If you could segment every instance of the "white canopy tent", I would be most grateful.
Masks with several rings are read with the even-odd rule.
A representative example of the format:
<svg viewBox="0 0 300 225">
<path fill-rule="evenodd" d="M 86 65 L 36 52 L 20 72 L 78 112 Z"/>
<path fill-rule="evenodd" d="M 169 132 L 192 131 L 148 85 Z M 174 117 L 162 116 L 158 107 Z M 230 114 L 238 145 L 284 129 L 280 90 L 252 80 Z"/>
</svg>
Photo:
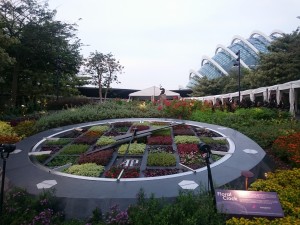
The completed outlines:
<svg viewBox="0 0 300 225">
<path fill-rule="evenodd" d="M 148 88 L 147 88 L 140 91 L 134 92 L 130 94 L 129 95 L 129 100 L 133 99 L 144 100 L 150 100 L 157 99 L 161 92 L 160 88 L 156 87 L 157 86 L 153 86 Z M 171 99 L 178 98 L 176 99 L 180 98 L 180 94 L 172 91 L 166 90 L 165 89 L 165 94 L 167 99 Z"/>
</svg>

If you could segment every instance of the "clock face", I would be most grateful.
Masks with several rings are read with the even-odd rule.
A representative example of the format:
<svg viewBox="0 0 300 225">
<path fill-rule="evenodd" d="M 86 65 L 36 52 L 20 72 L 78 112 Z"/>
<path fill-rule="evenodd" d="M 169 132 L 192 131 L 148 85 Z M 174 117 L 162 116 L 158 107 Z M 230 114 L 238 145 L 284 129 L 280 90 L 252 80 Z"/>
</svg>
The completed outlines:
<svg viewBox="0 0 300 225">
<path fill-rule="evenodd" d="M 206 143 L 210 148 L 212 154 L 210 154 L 210 163 L 214 163 L 223 157 L 229 149 L 229 143 L 226 137 L 219 132 L 208 129 L 203 127 L 176 122 L 172 123 L 163 120 L 139 121 L 132 121 L 120 122 L 118 119 L 116 122 L 104 123 L 99 123 L 91 126 L 79 127 L 52 135 L 44 140 L 34 147 L 33 161 L 41 164 L 51 170 L 58 171 L 63 173 L 88 177 L 111 178 L 115 179 L 126 178 L 144 178 L 169 175 L 194 171 L 206 166 L 206 162 L 203 155 L 199 152 L 198 144 L 202 142 Z"/>
</svg>

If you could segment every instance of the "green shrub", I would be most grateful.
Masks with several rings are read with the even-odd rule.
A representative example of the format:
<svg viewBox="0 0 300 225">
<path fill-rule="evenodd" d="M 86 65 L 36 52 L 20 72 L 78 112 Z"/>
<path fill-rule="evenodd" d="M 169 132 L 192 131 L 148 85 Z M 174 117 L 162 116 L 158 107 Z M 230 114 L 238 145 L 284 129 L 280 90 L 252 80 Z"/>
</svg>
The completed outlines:
<svg viewBox="0 0 300 225">
<path fill-rule="evenodd" d="M 172 166 L 176 166 L 176 159 L 175 155 L 170 153 L 164 152 L 157 152 L 155 153 L 150 153 L 148 154 L 147 163 L 148 166 L 167 166 L 165 167 Z"/>
<path fill-rule="evenodd" d="M 300 182 L 300 169 L 284 170 L 279 170 L 273 173 L 268 173 L 266 179 L 266 180 L 259 179 L 251 184 L 250 190 L 254 191 L 277 192 L 280 202 L 284 212 L 285 217 L 281 219 L 268 220 L 263 218 L 256 219 L 250 220 L 243 218 L 239 219 L 235 218 L 228 220 L 226 224 L 230 225 L 245 224 L 274 224 L 300 224 L 300 209 L 299 205 L 300 199 L 300 188 L 299 190 Z"/>
<path fill-rule="evenodd" d="M 109 129 L 109 126 L 105 125 L 99 125 L 97 126 L 91 126 L 93 127 L 89 128 L 89 131 L 94 131 L 99 133 L 103 133 Z"/>
<path fill-rule="evenodd" d="M 82 106 L 88 104 L 92 103 L 91 102 L 87 97 L 83 96 L 76 96 L 72 97 L 66 97 L 58 99 L 59 100 L 49 101 L 47 104 L 47 109 L 50 110 L 60 110 L 66 108 L 70 108 L 78 106 Z"/>
<path fill-rule="evenodd" d="M 200 141 L 198 137 L 194 136 L 178 135 L 179 136 L 175 136 L 174 139 L 175 143 L 178 144 L 185 144 L 189 143 L 192 144 L 196 144 L 200 142 L 198 141 Z"/>
<path fill-rule="evenodd" d="M 56 140 L 46 140 L 44 144 L 47 146 L 55 146 L 55 145 L 59 146 L 63 146 L 69 144 L 72 140 L 73 139 L 65 138 L 60 138 Z"/>
<path fill-rule="evenodd" d="M 152 136 L 170 136 L 171 134 L 171 132 L 170 128 L 165 128 L 167 129 L 163 129 L 155 131 L 152 133 Z"/>
<path fill-rule="evenodd" d="M 41 155 L 36 155 L 34 156 L 36 160 L 40 163 L 44 163 L 50 156 L 51 155 L 45 154 Z"/>
<path fill-rule="evenodd" d="M 9 123 L 1 121 L 0 122 L 0 135 L 15 135 L 15 133 L 13 129 L 9 124 Z"/>
<path fill-rule="evenodd" d="M 116 143 L 116 140 L 112 137 L 103 136 L 101 137 L 97 140 L 96 145 L 101 146 L 108 145 Z"/>
<path fill-rule="evenodd" d="M 75 175 L 86 176 L 95 177 L 99 177 L 102 172 L 103 174 L 104 169 L 104 166 L 98 165 L 95 163 L 87 163 L 85 164 L 77 165 L 73 165 L 64 171 L 64 172 Z"/>
<path fill-rule="evenodd" d="M 146 144 L 138 143 L 131 143 L 130 147 L 129 148 L 128 153 L 129 155 L 133 155 L 137 154 L 139 155 L 144 153 L 146 146 Z M 120 146 L 118 150 L 118 154 L 124 155 L 128 147 L 128 144 L 124 144 Z"/>
<path fill-rule="evenodd" d="M 208 144 L 219 144 L 224 145 L 228 144 L 227 140 L 225 139 L 215 139 L 208 137 L 200 137 L 200 140 L 205 143 Z"/>
<path fill-rule="evenodd" d="M 56 167 L 65 165 L 71 163 L 73 164 L 77 162 L 78 158 L 78 156 L 65 155 L 63 156 L 55 156 L 51 161 L 46 164 L 46 166 L 52 167 Z"/>
<path fill-rule="evenodd" d="M 89 145 L 81 144 L 71 144 L 73 145 L 69 145 L 65 147 L 64 147 L 61 153 L 61 154 L 70 155 L 76 155 L 86 152 L 90 146 Z"/>
<path fill-rule="evenodd" d="M 18 136 L 23 137 L 28 137 L 34 133 L 34 127 L 35 121 L 33 120 L 25 120 L 27 121 L 23 121 L 19 123 L 14 127 L 13 128 L 14 131 Z"/>
</svg>

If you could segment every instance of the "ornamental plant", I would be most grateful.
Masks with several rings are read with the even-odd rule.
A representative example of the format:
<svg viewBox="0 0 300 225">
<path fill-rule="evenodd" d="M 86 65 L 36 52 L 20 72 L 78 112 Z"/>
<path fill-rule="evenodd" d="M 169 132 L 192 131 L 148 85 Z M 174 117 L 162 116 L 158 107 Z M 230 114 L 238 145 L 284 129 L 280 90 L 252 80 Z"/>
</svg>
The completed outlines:
<svg viewBox="0 0 300 225">
<path fill-rule="evenodd" d="M 189 143 L 192 144 L 196 144 L 200 142 L 198 141 L 200 141 L 198 137 L 194 136 L 178 135 L 180 136 L 175 136 L 174 139 L 175 143 L 178 144 L 185 144 Z"/>
<path fill-rule="evenodd" d="M 146 125 L 135 125 L 131 127 L 130 132 L 134 132 L 134 128 L 138 129 L 137 130 L 137 131 L 141 131 L 150 129 L 150 126 Z"/>
<path fill-rule="evenodd" d="M 147 166 L 167 166 L 165 167 L 172 166 L 176 166 L 176 159 L 175 155 L 170 153 L 164 152 L 158 152 L 156 153 L 149 153 L 148 155 L 147 162 Z"/>
<path fill-rule="evenodd" d="M 60 138 L 56 140 L 46 140 L 44 143 L 45 146 L 63 146 L 69 144 L 72 140 L 73 139 L 65 138 Z"/>
<path fill-rule="evenodd" d="M 77 165 L 73 165 L 65 170 L 64 172 L 75 175 L 86 176 L 95 177 L 99 177 L 102 172 L 103 174 L 104 168 L 104 166 L 98 165 L 95 163 L 87 163 L 85 164 Z"/>
<path fill-rule="evenodd" d="M 88 131 L 92 131 L 96 132 L 100 134 L 102 134 L 106 131 L 109 130 L 110 127 L 106 125 L 100 125 L 98 126 L 92 126 L 92 127 L 88 129 Z"/>
<path fill-rule="evenodd" d="M 73 145 L 69 145 L 64 148 L 63 149 L 61 153 L 63 155 L 78 155 L 83 153 L 87 151 L 89 147 L 89 145 L 80 144 L 76 145 L 78 144 L 71 144 Z"/>
<path fill-rule="evenodd" d="M 56 167 L 65 165 L 70 163 L 72 164 L 76 163 L 76 162 L 78 158 L 78 156 L 66 155 L 57 155 L 59 156 L 55 156 L 51 161 L 46 164 L 46 166 L 52 167 Z"/>
<path fill-rule="evenodd" d="M 300 132 L 296 133 L 295 133 L 285 136 L 279 136 L 274 142 L 272 146 L 272 151 L 282 160 L 290 164 L 295 167 L 300 167 Z"/>
<path fill-rule="evenodd" d="M 143 154 L 146 147 L 146 144 L 140 143 L 131 143 L 130 148 L 129 146 L 128 154 L 131 155 L 138 155 Z M 127 150 L 128 146 L 128 144 L 124 144 L 120 146 L 118 150 L 118 154 L 123 155 L 124 155 Z"/>
<path fill-rule="evenodd" d="M 151 136 L 170 136 L 171 134 L 171 129 L 169 128 L 165 128 L 167 129 L 162 129 L 154 131 L 153 131 Z"/>
<path fill-rule="evenodd" d="M 175 168 L 173 169 L 147 169 L 143 171 L 145 177 L 149 177 L 162 176 L 174 174 L 177 174 L 179 171 L 180 170 Z"/>
<path fill-rule="evenodd" d="M 1 135 L 0 133 L 0 143 L 3 144 L 13 144 L 18 142 L 22 139 L 21 138 L 15 135 L 3 135 L 5 134 Z"/>
<path fill-rule="evenodd" d="M 98 165 L 106 166 L 109 162 L 112 157 L 113 153 L 114 153 L 114 149 L 106 149 L 108 150 L 103 150 L 87 155 L 88 154 L 83 154 L 79 157 L 78 162 L 78 164 L 92 163 L 96 163 Z"/>
<path fill-rule="evenodd" d="M 19 136 L 24 138 L 29 136 L 33 134 L 34 132 L 34 127 L 35 121 L 33 120 L 24 120 L 26 121 L 22 121 L 15 126 L 13 128 L 14 132 Z"/>
<path fill-rule="evenodd" d="M 9 123 L 6 122 L 0 121 L 0 135 L 10 135 L 10 136 L 12 135 L 16 135 L 13 129 L 9 124 Z"/>
<path fill-rule="evenodd" d="M 160 146 L 152 145 L 154 146 L 149 145 L 147 149 L 148 149 L 149 153 L 164 152 L 174 153 L 174 150 L 172 146 L 170 145 L 166 145 Z"/>
<path fill-rule="evenodd" d="M 172 137 L 170 136 L 157 136 L 151 137 L 153 136 L 149 137 L 148 137 L 147 141 L 148 145 L 172 145 Z"/>
<path fill-rule="evenodd" d="M 191 116 L 192 112 L 198 109 L 201 109 L 201 105 L 202 105 L 200 101 L 192 100 L 176 100 L 168 101 L 170 100 L 165 100 L 164 103 L 163 110 L 169 117 L 183 119 L 187 119 Z"/>
<path fill-rule="evenodd" d="M 195 153 L 199 152 L 197 144 L 178 144 L 177 146 L 177 150 L 179 155 L 194 153 Z"/>
<path fill-rule="evenodd" d="M 83 144 L 90 145 L 94 144 L 97 140 L 99 136 L 98 135 L 96 136 L 83 135 L 78 137 L 74 140 L 74 142 L 72 143 L 77 144 Z"/>
<path fill-rule="evenodd" d="M 200 137 L 200 140 L 205 143 L 208 144 L 214 144 L 227 145 L 228 143 L 226 139 L 215 139 L 208 137 Z"/>
<path fill-rule="evenodd" d="M 280 219 L 269 220 L 264 218 L 257 218 L 253 220 L 242 218 L 232 218 L 225 223 L 229 225 L 246 224 L 262 224 L 270 224 L 274 225 L 281 224 L 300 224 L 300 209 L 299 205 L 300 199 L 300 188 L 299 190 L 300 182 L 300 168 L 295 168 L 291 170 L 278 170 L 273 173 L 271 172 L 267 173 L 266 180 L 259 179 L 252 183 L 249 190 L 254 191 L 277 192 L 282 207 L 284 212 L 285 217 Z"/>
<path fill-rule="evenodd" d="M 173 129 L 173 133 L 175 136 L 180 135 L 194 136 L 196 134 L 190 129 Z"/>
<path fill-rule="evenodd" d="M 117 141 L 112 137 L 103 136 L 99 138 L 96 143 L 97 146 L 101 146 L 113 144 Z"/>
<path fill-rule="evenodd" d="M 51 151 L 50 155 L 51 154 L 53 154 L 59 151 L 61 151 L 59 150 L 63 147 L 59 146 L 42 146 L 40 150 L 41 151 Z"/>
<path fill-rule="evenodd" d="M 104 176 L 107 178 L 118 178 L 118 177 L 123 169 L 124 169 L 124 171 L 122 175 L 122 178 L 138 178 L 140 173 L 140 172 L 139 168 L 127 168 L 119 167 L 113 166 L 115 167 L 111 167 L 108 171 L 106 171 Z"/>
</svg>

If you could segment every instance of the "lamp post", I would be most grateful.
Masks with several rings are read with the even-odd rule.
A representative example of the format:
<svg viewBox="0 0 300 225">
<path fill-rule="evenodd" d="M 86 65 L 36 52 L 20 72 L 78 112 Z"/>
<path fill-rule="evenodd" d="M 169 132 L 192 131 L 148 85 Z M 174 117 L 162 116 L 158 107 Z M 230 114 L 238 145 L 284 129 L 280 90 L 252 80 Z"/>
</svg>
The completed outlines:
<svg viewBox="0 0 300 225">
<path fill-rule="evenodd" d="M 16 146 L 12 144 L 0 144 L 0 149 L 1 157 L 3 161 L 2 174 L 1 190 L 0 207 L 0 214 L 2 218 L 3 205 L 4 195 L 5 173 L 6 171 L 6 159 L 10 156 L 8 155 L 16 149 Z"/>
<path fill-rule="evenodd" d="M 241 93 L 240 92 L 240 81 L 241 73 L 240 58 L 240 50 L 238 50 L 237 54 L 236 52 L 237 57 L 236 62 L 235 61 L 234 66 L 238 66 L 238 91 L 239 95 L 238 104 L 240 106 Z"/>
<path fill-rule="evenodd" d="M 201 141 L 198 145 L 198 149 L 202 157 L 205 159 L 207 167 L 208 175 L 208 180 L 210 188 L 211 196 L 213 197 L 213 201 L 216 211 L 216 206 L 215 191 L 213 183 L 212 175 L 210 166 L 210 162 L 209 160 L 211 156 L 211 150 L 210 146 L 202 142 Z"/>
</svg>

